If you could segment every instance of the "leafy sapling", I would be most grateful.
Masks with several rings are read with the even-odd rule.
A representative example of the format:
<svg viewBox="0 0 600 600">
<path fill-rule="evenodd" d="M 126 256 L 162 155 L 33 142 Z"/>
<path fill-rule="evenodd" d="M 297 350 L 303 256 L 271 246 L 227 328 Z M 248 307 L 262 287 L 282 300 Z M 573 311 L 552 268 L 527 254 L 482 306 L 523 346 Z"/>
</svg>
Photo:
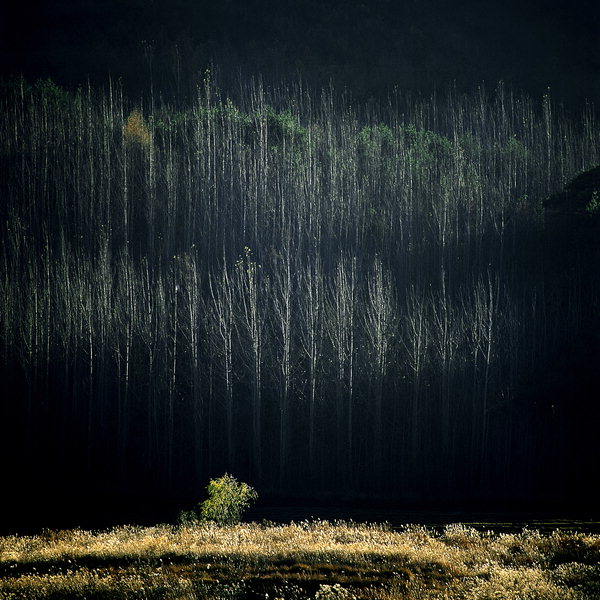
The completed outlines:
<svg viewBox="0 0 600 600">
<path fill-rule="evenodd" d="M 257 492 L 246 483 L 238 482 L 232 475 L 226 474 L 219 478 L 211 480 L 207 486 L 208 498 L 197 505 L 201 521 L 211 521 L 221 525 L 232 525 L 240 522 L 242 514 L 258 497 Z"/>
</svg>

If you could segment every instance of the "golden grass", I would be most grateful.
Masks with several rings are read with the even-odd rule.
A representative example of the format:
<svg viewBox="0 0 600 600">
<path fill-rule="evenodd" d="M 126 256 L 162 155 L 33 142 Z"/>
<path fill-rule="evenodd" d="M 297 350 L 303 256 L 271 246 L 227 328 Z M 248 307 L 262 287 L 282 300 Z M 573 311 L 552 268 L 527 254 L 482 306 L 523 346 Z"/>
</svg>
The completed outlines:
<svg viewBox="0 0 600 600">
<path fill-rule="evenodd" d="M 518 534 L 483 533 L 462 525 L 450 525 L 440 534 L 415 525 L 396 531 L 386 526 L 316 521 L 279 526 L 251 524 L 223 527 L 206 524 L 191 526 L 122 527 L 95 533 L 80 530 L 48 532 L 35 536 L 9 536 L 0 538 L 0 598 L 160 598 L 171 599 L 226 598 L 388 600 L 462 599 L 467 600 L 590 600 L 600 597 L 600 535 L 558 532 L 546 535 L 526 530 Z"/>
</svg>

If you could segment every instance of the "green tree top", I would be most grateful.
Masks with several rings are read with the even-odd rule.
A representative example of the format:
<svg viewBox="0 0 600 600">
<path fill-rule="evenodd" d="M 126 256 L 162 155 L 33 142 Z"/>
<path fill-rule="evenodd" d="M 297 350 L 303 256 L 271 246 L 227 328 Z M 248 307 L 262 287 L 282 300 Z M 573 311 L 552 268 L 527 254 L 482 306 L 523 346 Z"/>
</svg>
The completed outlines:
<svg viewBox="0 0 600 600">
<path fill-rule="evenodd" d="M 252 487 L 245 483 L 239 482 L 232 476 L 226 473 L 220 478 L 211 480 L 207 486 L 208 498 L 199 504 L 198 507 L 202 521 L 212 521 L 220 525 L 230 525 L 240 522 L 242 513 L 259 497 L 257 493 Z"/>
</svg>

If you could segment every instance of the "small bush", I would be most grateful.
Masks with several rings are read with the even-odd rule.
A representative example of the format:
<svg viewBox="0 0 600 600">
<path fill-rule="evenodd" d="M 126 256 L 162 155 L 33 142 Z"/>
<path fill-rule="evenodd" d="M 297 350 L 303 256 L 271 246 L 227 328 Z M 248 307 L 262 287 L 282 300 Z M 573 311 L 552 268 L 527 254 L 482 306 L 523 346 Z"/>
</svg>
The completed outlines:
<svg viewBox="0 0 600 600">
<path fill-rule="evenodd" d="M 184 510 L 179 513 L 177 519 L 177 524 L 181 527 L 190 527 L 196 525 L 199 521 L 197 513 L 193 510 Z"/>
<path fill-rule="evenodd" d="M 238 482 L 232 475 L 226 474 L 219 478 L 211 480 L 207 487 L 209 498 L 198 505 L 201 521 L 212 521 L 220 525 L 230 525 L 240 522 L 242 513 L 258 498 L 257 492 L 246 483 Z"/>
</svg>

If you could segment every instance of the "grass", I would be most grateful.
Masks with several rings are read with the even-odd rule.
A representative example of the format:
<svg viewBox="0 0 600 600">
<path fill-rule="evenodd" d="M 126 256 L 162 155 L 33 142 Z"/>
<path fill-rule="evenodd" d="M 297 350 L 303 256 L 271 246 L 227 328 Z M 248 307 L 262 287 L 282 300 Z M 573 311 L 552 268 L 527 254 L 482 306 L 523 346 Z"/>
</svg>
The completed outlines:
<svg viewBox="0 0 600 600">
<path fill-rule="evenodd" d="M 295 599 L 416 600 L 442 599 L 487 600 L 591 600 L 600 596 L 600 535 L 559 531 L 547 534 L 525 529 L 519 534 L 484 532 L 460 524 L 448 525 L 439 533 L 421 526 L 408 526 L 396 531 L 385 525 L 362 525 L 344 522 L 313 521 L 280 525 L 245 524 L 221 528 L 210 524 L 195 526 L 118 527 L 107 531 L 46 531 L 36 536 L 8 536 L 0 538 L 0 599 L 140 598 L 181 600 L 229 598 Z"/>
</svg>

